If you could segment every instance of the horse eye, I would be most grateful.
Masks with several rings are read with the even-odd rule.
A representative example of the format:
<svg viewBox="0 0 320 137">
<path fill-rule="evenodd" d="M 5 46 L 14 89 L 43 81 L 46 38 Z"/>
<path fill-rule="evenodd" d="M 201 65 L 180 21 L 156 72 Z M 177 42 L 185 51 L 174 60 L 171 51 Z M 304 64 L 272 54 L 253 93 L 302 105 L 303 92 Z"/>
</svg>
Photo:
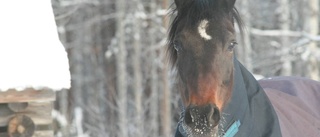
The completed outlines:
<svg viewBox="0 0 320 137">
<path fill-rule="evenodd" d="M 181 51 L 182 47 L 181 49 L 181 44 L 177 43 L 179 42 L 174 42 L 173 47 L 174 45 L 174 47 L 177 52 Z"/>
<path fill-rule="evenodd" d="M 232 51 L 234 48 L 238 43 L 236 42 L 231 42 L 229 46 L 228 47 L 228 51 Z"/>
</svg>

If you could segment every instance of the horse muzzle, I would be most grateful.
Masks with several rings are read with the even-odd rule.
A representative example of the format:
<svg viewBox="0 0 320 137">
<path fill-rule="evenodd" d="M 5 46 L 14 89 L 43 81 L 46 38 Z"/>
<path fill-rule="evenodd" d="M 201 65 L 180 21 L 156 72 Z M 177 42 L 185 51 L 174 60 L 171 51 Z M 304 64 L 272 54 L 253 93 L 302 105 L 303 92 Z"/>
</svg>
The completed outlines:
<svg viewBox="0 0 320 137">
<path fill-rule="evenodd" d="M 220 113 L 218 107 L 212 104 L 208 104 L 206 105 L 197 106 L 195 105 L 191 105 L 186 108 L 185 113 L 184 120 L 185 124 L 188 128 L 193 130 L 192 132 L 200 135 L 202 134 L 211 133 L 215 126 L 216 127 L 218 125 L 220 118 Z"/>
</svg>

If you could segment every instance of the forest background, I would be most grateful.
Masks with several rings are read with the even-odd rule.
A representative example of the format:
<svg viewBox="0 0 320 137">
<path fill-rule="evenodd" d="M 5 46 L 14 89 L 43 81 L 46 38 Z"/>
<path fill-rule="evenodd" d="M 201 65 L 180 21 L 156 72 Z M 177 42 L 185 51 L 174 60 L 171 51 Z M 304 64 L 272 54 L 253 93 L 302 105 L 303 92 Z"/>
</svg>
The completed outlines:
<svg viewBox="0 0 320 137">
<path fill-rule="evenodd" d="M 170 18 L 168 14 L 172 0 L 51 0 L 60 39 L 68 53 L 71 76 L 71 89 L 58 92 L 54 110 L 59 114 L 55 119 L 55 133 L 57 137 L 143 137 L 166 137 L 173 136 L 179 117 L 180 110 L 178 102 L 179 94 L 175 87 L 175 72 L 171 70 L 166 58 L 166 41 Z M 320 56 L 319 41 L 319 0 L 237 0 L 236 5 L 246 26 L 246 32 L 243 36 L 243 41 L 237 47 L 237 57 L 255 76 L 266 77 L 284 75 L 308 77 L 319 81 Z"/>
</svg>

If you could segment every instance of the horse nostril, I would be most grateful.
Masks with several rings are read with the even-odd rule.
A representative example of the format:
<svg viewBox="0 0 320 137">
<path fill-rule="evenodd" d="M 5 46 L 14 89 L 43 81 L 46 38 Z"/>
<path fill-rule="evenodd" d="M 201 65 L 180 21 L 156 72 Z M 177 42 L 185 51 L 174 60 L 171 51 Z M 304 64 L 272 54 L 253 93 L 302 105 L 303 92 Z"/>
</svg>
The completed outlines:
<svg viewBox="0 0 320 137">
<path fill-rule="evenodd" d="M 220 119 L 220 115 L 219 110 L 215 105 L 208 104 L 210 105 L 198 106 L 194 106 L 192 105 L 186 108 L 185 114 L 184 116 L 185 124 L 191 127 L 196 126 L 202 126 L 213 127 L 217 126 Z"/>
<path fill-rule="evenodd" d="M 220 115 L 219 110 L 215 105 L 213 108 L 212 106 L 212 110 L 210 114 L 212 114 L 207 116 L 209 116 L 208 119 L 210 122 L 208 122 L 212 124 L 211 125 L 209 125 L 214 127 L 218 125 L 220 119 Z"/>
<path fill-rule="evenodd" d="M 184 115 L 185 122 L 187 125 L 191 125 L 192 124 L 194 120 L 193 121 L 193 116 L 191 116 L 191 112 L 190 111 L 192 110 L 188 109 L 185 111 L 185 117 Z"/>
</svg>

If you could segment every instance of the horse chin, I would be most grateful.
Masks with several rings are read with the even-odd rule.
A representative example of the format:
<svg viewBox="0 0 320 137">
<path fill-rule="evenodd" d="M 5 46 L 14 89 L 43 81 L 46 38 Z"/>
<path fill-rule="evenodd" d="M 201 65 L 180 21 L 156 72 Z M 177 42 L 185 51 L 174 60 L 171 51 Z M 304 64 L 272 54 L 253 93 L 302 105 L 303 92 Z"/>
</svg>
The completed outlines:
<svg viewBox="0 0 320 137">
<path fill-rule="evenodd" d="M 202 127 L 202 129 L 198 128 L 194 128 L 193 126 L 193 128 L 186 125 L 184 121 L 183 121 L 180 126 L 181 126 L 184 131 L 185 137 L 220 137 L 220 135 L 218 133 L 219 129 L 217 128 L 220 126 L 211 127 L 207 126 L 209 127 Z"/>
</svg>

